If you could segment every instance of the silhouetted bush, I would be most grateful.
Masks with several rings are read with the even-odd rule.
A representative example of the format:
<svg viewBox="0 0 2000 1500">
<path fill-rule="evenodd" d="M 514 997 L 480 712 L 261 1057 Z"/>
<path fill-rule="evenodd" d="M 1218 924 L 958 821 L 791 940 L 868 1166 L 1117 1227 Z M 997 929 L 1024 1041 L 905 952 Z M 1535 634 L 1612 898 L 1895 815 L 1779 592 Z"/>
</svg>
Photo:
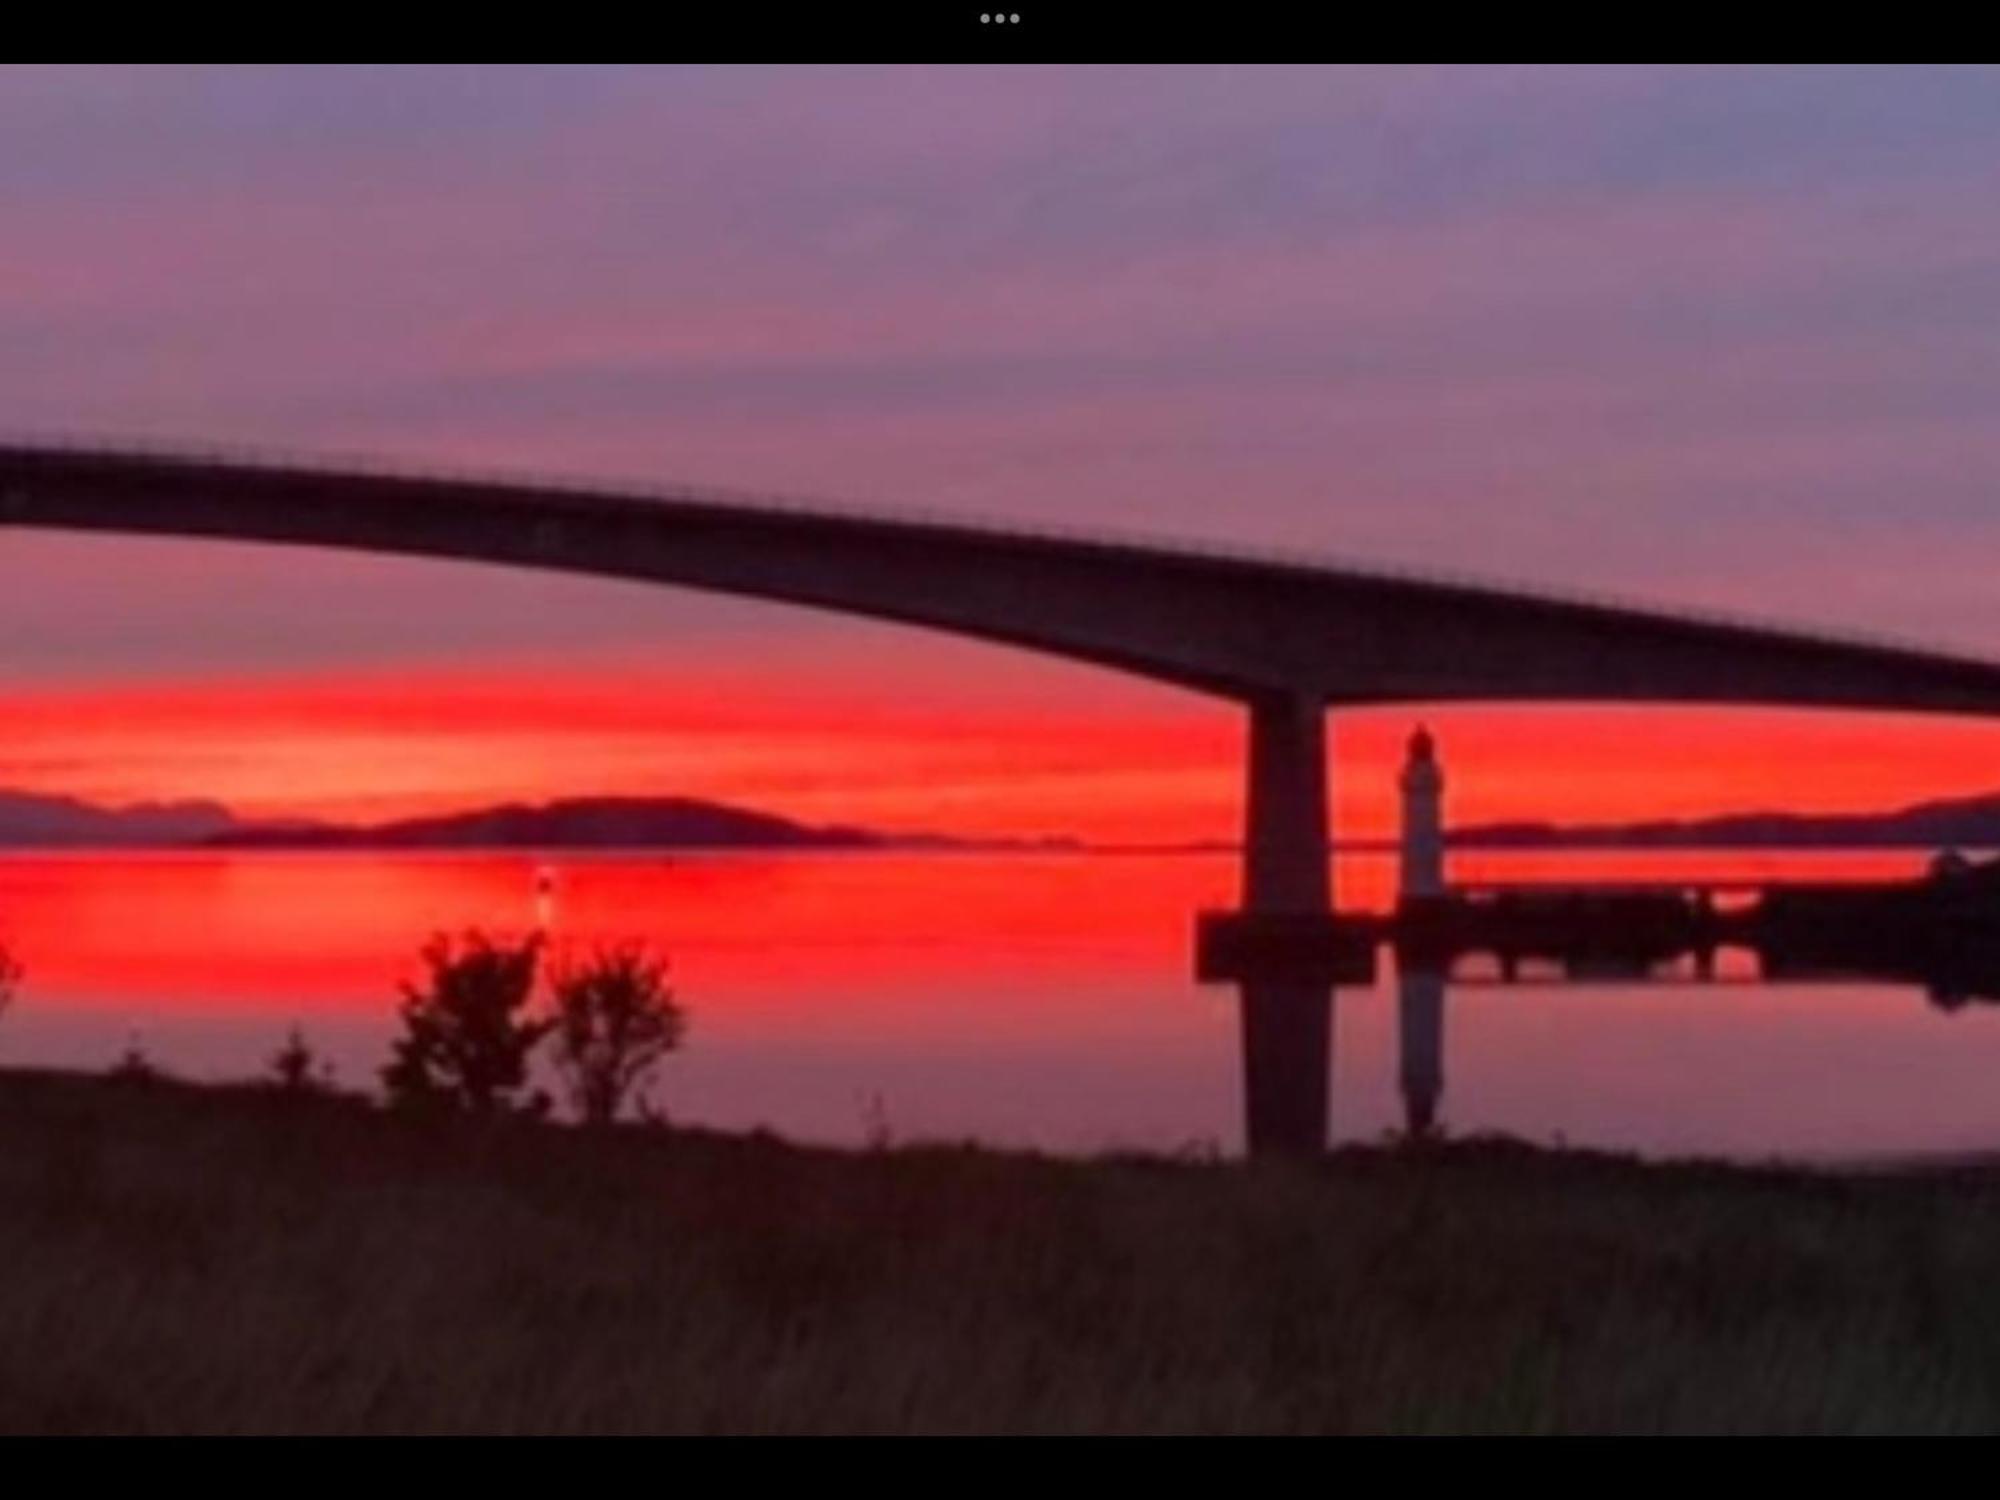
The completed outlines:
<svg viewBox="0 0 2000 1500">
<path fill-rule="evenodd" d="M 555 1027 L 555 1064 L 578 1118 L 588 1125 L 607 1124 L 616 1119 L 629 1099 L 645 1107 L 644 1086 L 656 1065 L 682 1042 L 687 1016 L 674 997 L 666 975 L 666 960 L 649 955 L 641 944 L 629 943 L 599 950 L 581 961 L 564 960 L 554 971 L 552 986 Z M 662 1119 L 656 1110 L 645 1109 L 647 1119 L 657 1124 Z"/>
<path fill-rule="evenodd" d="M 894 1134 L 884 1096 L 878 1090 L 860 1098 L 859 1105 L 861 1113 L 864 1140 L 869 1150 L 886 1151 L 894 1145 Z"/>
<path fill-rule="evenodd" d="M 381 1075 L 391 1104 L 408 1110 L 453 1109 L 485 1114 L 546 1108 L 546 1096 L 524 1097 L 529 1056 L 556 1021 L 529 1015 L 544 941 L 538 933 L 513 945 L 473 930 L 456 943 L 446 934 L 436 935 L 421 953 L 429 972 L 423 986 L 405 984 L 400 1014 L 405 1029 Z"/>
<path fill-rule="evenodd" d="M 128 1041 L 126 1048 L 109 1070 L 109 1076 L 121 1082 L 142 1084 L 156 1081 L 163 1077 L 162 1071 L 145 1052 L 139 1039 L 135 1034 Z"/>
<path fill-rule="evenodd" d="M 290 1094 L 327 1092 L 335 1082 L 333 1066 L 320 1057 L 306 1040 L 300 1028 L 295 1026 L 289 1031 L 285 1043 L 269 1060 L 267 1079 L 278 1091 Z"/>
<path fill-rule="evenodd" d="M 0 1013 L 4 1013 L 14 1000 L 24 971 L 19 963 L 4 946 L 0 944 Z"/>
</svg>

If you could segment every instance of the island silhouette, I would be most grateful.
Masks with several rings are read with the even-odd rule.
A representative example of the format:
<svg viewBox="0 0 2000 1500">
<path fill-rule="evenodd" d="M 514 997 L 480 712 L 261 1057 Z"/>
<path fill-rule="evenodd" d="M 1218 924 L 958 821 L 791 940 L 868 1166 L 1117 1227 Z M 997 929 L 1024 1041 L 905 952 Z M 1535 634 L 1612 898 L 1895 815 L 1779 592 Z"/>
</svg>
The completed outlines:
<svg viewBox="0 0 2000 1500">
<path fill-rule="evenodd" d="M 1788 848 L 1936 848 L 1943 845 L 2000 848 L 2000 791 L 1963 797 L 1923 801 L 1887 811 L 1859 813 L 1809 813 L 1763 810 L 1690 819 L 1580 825 L 1527 821 L 1471 825 L 1450 831 L 1447 841 L 1459 847 Z"/>
<path fill-rule="evenodd" d="M 370 823 L 248 819 L 212 798 L 107 806 L 74 797 L 0 789 L 0 848 L 496 848 L 541 847 L 643 848 L 1118 849 L 1122 851 L 1233 849 L 1232 841 L 1105 845 L 1061 835 L 1008 838 L 803 822 L 769 811 L 689 797 L 585 796 L 479 806 L 448 813 Z M 1511 821 L 1465 825 L 1446 833 L 1453 848 L 1494 848 L 2000 848 L 2000 791 L 1927 801 L 1879 812 L 1819 813 L 1761 810 L 1690 819 L 1578 824 L 1549 821 Z"/>
<path fill-rule="evenodd" d="M 773 813 L 712 801 L 682 797 L 592 796 L 483 806 L 445 814 L 369 823 L 246 820 L 219 802 L 203 799 L 106 807 L 76 798 L 0 790 L 0 848 L 402 849 L 407 848 L 683 848 L 978 849 L 1071 847 L 1076 841 L 1059 838 L 1007 839 L 804 823 Z"/>
</svg>

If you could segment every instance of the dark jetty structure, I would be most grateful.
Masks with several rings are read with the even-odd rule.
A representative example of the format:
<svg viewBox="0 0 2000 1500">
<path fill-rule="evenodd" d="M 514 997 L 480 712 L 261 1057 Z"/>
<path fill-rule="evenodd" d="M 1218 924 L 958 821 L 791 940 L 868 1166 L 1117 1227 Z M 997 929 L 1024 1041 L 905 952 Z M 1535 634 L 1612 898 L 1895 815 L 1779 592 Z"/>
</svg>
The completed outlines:
<svg viewBox="0 0 2000 1500">
<path fill-rule="evenodd" d="M 1359 984 L 1373 979 L 1375 950 L 1391 944 L 1404 964 L 1446 970 L 1468 955 L 1489 955 L 1509 980 L 1528 962 L 1552 964 L 1572 978 L 1639 972 L 1689 956 L 1698 974 L 1713 973 L 1716 950 L 1733 946 L 1756 953 L 1763 977 L 1776 981 L 1846 975 L 1902 980 L 1925 987 L 1939 1001 L 2000 1000 L 2000 859 L 1975 863 L 1947 851 L 1923 875 L 1899 880 L 1856 882 L 1686 882 L 1651 885 L 1499 883 L 1453 887 L 1435 894 L 1402 897 L 1393 913 L 1335 912 L 1323 918 L 1261 918 L 1233 912 L 1204 912 L 1197 920 L 1196 971 L 1207 982 L 1255 974 Z"/>
<path fill-rule="evenodd" d="M 1393 945 L 1400 967 L 1446 972 L 1469 954 L 1491 957 L 1504 981 L 1516 979 L 1525 964 L 1554 967 L 1569 978 L 1644 974 L 1672 961 L 1691 957 L 1696 977 L 1713 977 L 1717 950 L 1730 946 L 1756 953 L 1762 978 L 1779 981 L 1841 975 L 1893 979 L 1923 986 L 1941 1003 L 2000 998 L 2000 859 L 1975 863 L 1954 850 L 1941 853 L 1916 877 L 1871 881 L 1447 882 L 1443 873 L 1442 774 L 1432 736 L 1420 727 L 1412 737 L 1403 775 L 1402 873 L 1397 904 L 1390 914 L 1333 910 L 1325 915 L 1205 912 L 1197 920 L 1196 971 L 1205 982 L 1263 976 L 1338 984 L 1372 980 L 1377 950 Z"/>
<path fill-rule="evenodd" d="M 1382 931 L 1400 950 L 1445 968 L 1464 953 L 1485 952 L 1497 959 L 1503 975 L 1511 977 L 1523 959 L 1552 960 L 1573 968 L 1642 966 L 1666 961 L 1684 953 L 1710 954 L 1742 925 L 1741 911 L 1724 911 L 1721 902 L 1739 889 L 1697 885 L 1551 885 L 1523 883 L 1459 887 L 1429 896 L 1405 896 Z"/>
<path fill-rule="evenodd" d="M 1748 942 L 1759 954 L 1765 976 L 1778 979 L 1847 973 L 1898 979 L 1924 986 L 1936 1002 L 1952 1006 L 1973 999 L 2000 1002 L 2000 859 L 1974 863 L 1949 850 L 1935 858 L 1926 876 L 1910 880 L 1859 885 L 1775 885 L 1767 889 L 1750 915 Z"/>
<path fill-rule="evenodd" d="M 1197 916 L 1195 964 L 1198 980 L 1234 986 L 1241 1016 L 1245 1143 L 1251 1155 L 1316 1155 L 1328 1142 L 1334 999 L 1343 986 L 1374 986 L 1378 964 L 1391 954 L 1406 1132 L 1414 1139 L 1438 1133 L 1443 1093 L 1447 994 L 1454 985 L 1608 979 L 1655 984 L 1863 980 L 1911 986 L 1940 1008 L 1955 1009 L 1975 999 L 2000 1003 L 2000 860 L 1975 863 L 1950 850 L 1910 877 L 1875 881 L 1452 882 L 1446 878 L 1442 769 L 1432 737 L 1420 728 L 1411 738 L 1402 776 L 1403 832 L 1396 904 L 1392 911 L 1209 911 Z"/>
<path fill-rule="evenodd" d="M 1504 974 L 1524 959 L 1550 959 L 1578 968 L 1596 963 L 1644 965 L 1692 954 L 1699 970 L 1711 968 L 1715 949 L 1734 945 L 1757 953 L 1767 978 L 1849 973 L 1927 981 L 1947 977 L 2000 997 L 2000 860 L 1976 864 L 1947 851 L 1919 877 L 1867 882 L 1725 882 L 1646 886 L 1472 886 L 1425 898 L 1406 898 L 1381 929 L 1402 950 L 1447 963 L 1465 953 L 1483 950 L 1497 957 Z"/>
</svg>

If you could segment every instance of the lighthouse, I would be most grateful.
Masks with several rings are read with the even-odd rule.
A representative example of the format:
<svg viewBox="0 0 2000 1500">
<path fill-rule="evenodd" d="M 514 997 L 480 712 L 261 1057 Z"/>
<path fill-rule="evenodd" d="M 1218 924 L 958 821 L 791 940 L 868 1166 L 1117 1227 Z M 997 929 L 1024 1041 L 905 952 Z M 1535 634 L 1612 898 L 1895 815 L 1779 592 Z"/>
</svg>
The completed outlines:
<svg viewBox="0 0 2000 1500">
<path fill-rule="evenodd" d="M 1405 761 L 1399 779 L 1402 801 L 1401 865 L 1399 895 L 1404 900 L 1436 897 L 1444 893 L 1442 812 L 1443 774 L 1437 760 L 1435 743 L 1427 728 L 1420 724 L 1410 737 Z"/>
</svg>

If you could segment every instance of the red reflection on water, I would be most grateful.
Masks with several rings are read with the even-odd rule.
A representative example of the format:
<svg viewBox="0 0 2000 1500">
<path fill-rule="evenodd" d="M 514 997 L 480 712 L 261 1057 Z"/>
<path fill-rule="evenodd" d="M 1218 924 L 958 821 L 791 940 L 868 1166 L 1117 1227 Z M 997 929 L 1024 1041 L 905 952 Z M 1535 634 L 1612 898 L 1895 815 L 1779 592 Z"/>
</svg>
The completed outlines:
<svg viewBox="0 0 2000 1500">
<path fill-rule="evenodd" d="M 190 1010 L 378 1008 L 389 1002 L 428 933 L 472 926 L 526 933 L 546 915 L 555 938 L 582 943 L 638 937 L 663 947 L 684 970 L 724 977 L 733 1003 L 784 1003 L 818 991 L 865 997 L 1059 972 L 1081 984 L 1184 972 L 1193 912 L 1233 903 L 1238 881 L 1235 855 L 903 855 L 861 853 L 810 857 L 752 855 L 542 859 L 530 856 L 170 855 L 0 859 L 0 932 L 31 970 L 38 995 L 113 995 Z M 1860 879 L 1913 872 L 1923 859 L 1913 851 L 1773 853 L 1488 851 L 1453 854 L 1452 876 L 1470 880 Z M 1389 856 L 1342 858 L 1335 876 L 1341 905 L 1380 911 L 1394 903 L 1395 860 Z M 545 911 L 536 900 L 538 876 L 551 871 L 554 892 Z"/>
<path fill-rule="evenodd" d="M 1233 1139 L 1233 1019 L 1226 996 L 1197 994 L 1190 978 L 1191 912 L 1226 899 L 1236 877 L 1230 857 L 824 855 L 555 860 L 550 930 L 562 941 L 641 937 L 663 948 L 692 1019 L 689 1047 L 668 1066 L 674 1112 L 731 1129 L 768 1125 L 805 1137 L 853 1141 L 873 1130 L 878 1099 L 896 1131 L 1073 1147 Z M 535 858 L 244 857 L 0 859 L 0 927 L 29 968 L 20 1006 L 0 1029 L 0 1048 L 11 1061 L 102 1068 L 135 1033 L 156 1061 L 195 1076 L 243 1076 L 258 1069 L 293 1020 L 333 1054 L 346 1083 L 367 1086 L 387 1052 L 398 980 L 416 976 L 415 954 L 427 932 L 476 924 L 521 933 L 537 920 Z"/>
<path fill-rule="evenodd" d="M 1026 979 L 1053 965 L 1084 981 L 1155 972 L 1165 963 L 1184 963 L 1192 911 L 1229 900 L 1236 876 L 1229 856 L 905 856 L 856 853 L 806 858 L 692 855 L 669 858 L 400 857 L 304 855 L 12 858 L 0 862 L 0 930 L 30 970 L 38 996 L 110 995 L 187 1010 L 268 1009 L 274 1001 L 312 1011 L 384 1007 L 429 932 L 475 926 L 523 934 L 547 916 L 553 937 L 579 944 L 638 937 L 665 949 L 684 971 L 723 971 L 733 1003 L 761 1003 L 821 992 L 880 996 L 950 980 L 977 985 L 996 972 Z M 554 876 L 546 909 L 536 898 L 542 870 Z"/>
<path fill-rule="evenodd" d="M 1220 853 L 1182 856 L 821 854 L 555 859 L 550 927 L 559 940 L 643 937 L 665 950 L 694 1020 L 688 1050 L 669 1064 L 666 1099 L 680 1117 L 837 1141 L 863 1138 L 879 1096 L 899 1135 L 964 1137 L 1075 1149 L 1242 1139 L 1236 996 L 1191 981 L 1191 915 L 1234 898 L 1237 860 Z M 292 1020 L 333 1049 L 347 1083 L 367 1085 L 386 1052 L 397 989 L 428 932 L 477 925 L 519 933 L 537 922 L 535 857 L 254 856 L 0 858 L 0 933 L 29 967 L 20 1005 L 0 1025 L 6 1060 L 103 1067 L 134 1030 L 158 1060 L 201 1077 L 255 1071 Z M 1450 985 L 1445 1001 L 1443 1122 L 1454 1132 L 1497 1129 L 1597 1144 L 1738 1153 L 1955 1149 L 2000 1145 L 2000 1006 L 1942 1014 L 1911 988 L 1871 984 L 1671 986 L 1595 980 L 1586 984 Z M 1918 853 L 1619 853 L 1456 854 L 1452 871 L 1461 879 L 1859 878 L 1913 870 Z M 1369 1138 L 1400 1125 L 1398 980 L 1390 967 L 1374 987 L 1343 992 L 1335 1003 L 1334 1136 Z M 1394 889 L 1393 856 L 1343 857 L 1335 872 L 1344 903 L 1383 907 Z"/>
</svg>

